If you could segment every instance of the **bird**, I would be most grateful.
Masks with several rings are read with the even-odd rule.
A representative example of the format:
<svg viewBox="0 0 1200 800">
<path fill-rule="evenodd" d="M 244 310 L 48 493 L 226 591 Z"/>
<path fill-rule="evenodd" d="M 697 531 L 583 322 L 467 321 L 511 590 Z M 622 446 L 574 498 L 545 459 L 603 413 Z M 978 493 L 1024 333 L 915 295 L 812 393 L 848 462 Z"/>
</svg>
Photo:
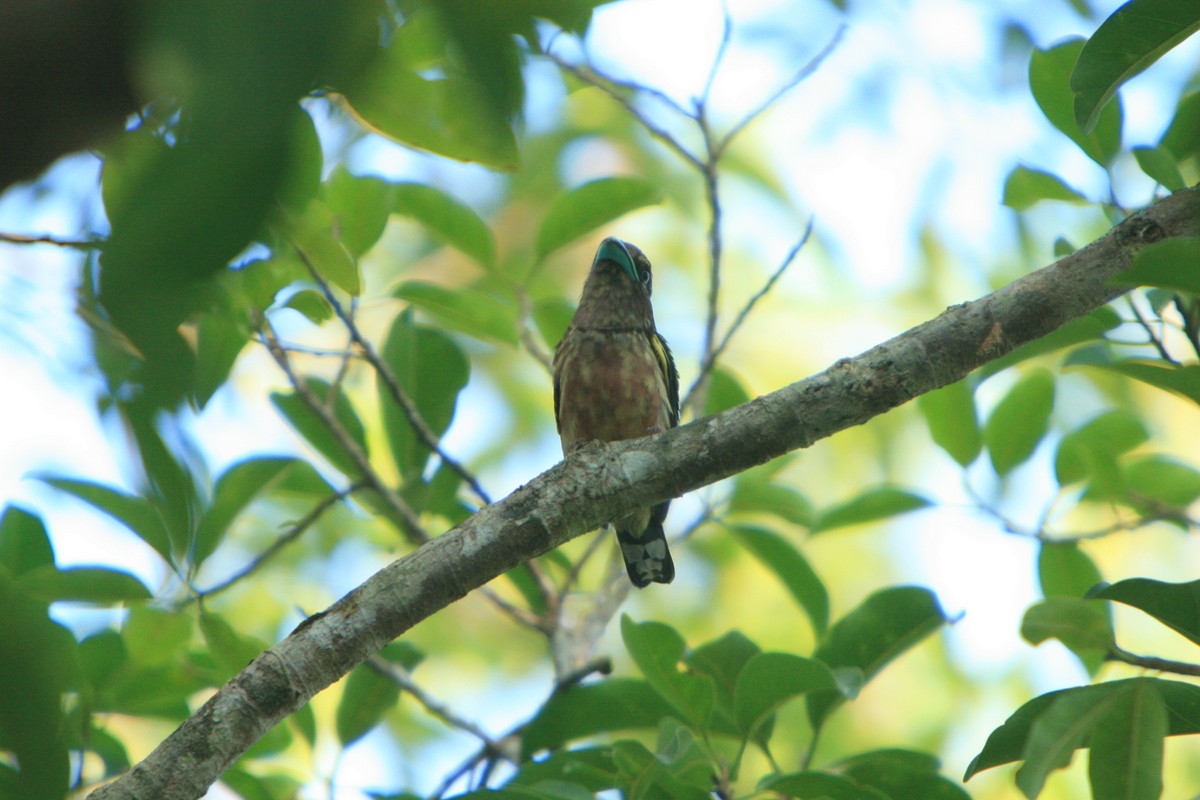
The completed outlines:
<svg viewBox="0 0 1200 800">
<path fill-rule="evenodd" d="M 676 366 L 667 342 L 656 329 L 651 300 L 653 278 L 650 259 L 634 244 L 610 237 L 601 241 L 584 285 L 576 312 L 555 350 L 552 364 L 555 419 L 565 457 L 588 442 L 608 442 L 641 437 L 676 427 L 679 419 L 679 382 Z M 653 582 L 669 584 L 676 574 L 663 529 L 670 500 L 651 507 L 634 510 L 610 522 L 616 533 L 629 578 L 639 590 Z"/>
</svg>

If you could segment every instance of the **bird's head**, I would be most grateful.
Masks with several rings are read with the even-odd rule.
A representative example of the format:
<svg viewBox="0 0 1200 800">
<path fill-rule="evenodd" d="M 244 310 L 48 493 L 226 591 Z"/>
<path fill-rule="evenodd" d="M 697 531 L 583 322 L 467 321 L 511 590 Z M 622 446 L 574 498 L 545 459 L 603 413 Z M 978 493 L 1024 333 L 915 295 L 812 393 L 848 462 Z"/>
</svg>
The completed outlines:
<svg viewBox="0 0 1200 800">
<path fill-rule="evenodd" d="M 626 276 L 643 288 L 648 297 L 652 292 L 652 272 L 650 262 L 643 252 L 633 244 L 611 237 L 604 239 L 597 251 L 592 267 L 593 272 L 601 262 L 607 261 L 617 265 Z"/>
<path fill-rule="evenodd" d="M 597 251 L 588 277 L 585 283 L 575 321 L 578 326 L 597 328 L 653 328 L 654 324 L 650 298 L 652 290 L 652 273 L 650 261 L 639 248 L 627 242 L 611 237 L 603 240 Z"/>
</svg>

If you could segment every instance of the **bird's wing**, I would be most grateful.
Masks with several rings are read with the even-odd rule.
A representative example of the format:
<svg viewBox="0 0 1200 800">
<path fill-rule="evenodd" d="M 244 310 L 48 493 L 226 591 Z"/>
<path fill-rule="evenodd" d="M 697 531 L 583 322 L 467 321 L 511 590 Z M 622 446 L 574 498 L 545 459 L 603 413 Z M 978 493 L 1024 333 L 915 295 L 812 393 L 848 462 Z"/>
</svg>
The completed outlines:
<svg viewBox="0 0 1200 800">
<path fill-rule="evenodd" d="M 655 331 L 651 340 L 654 353 L 667 388 L 670 413 L 670 427 L 675 427 L 679 420 L 679 380 L 676 366 L 668 345 L 664 337 Z"/>
</svg>

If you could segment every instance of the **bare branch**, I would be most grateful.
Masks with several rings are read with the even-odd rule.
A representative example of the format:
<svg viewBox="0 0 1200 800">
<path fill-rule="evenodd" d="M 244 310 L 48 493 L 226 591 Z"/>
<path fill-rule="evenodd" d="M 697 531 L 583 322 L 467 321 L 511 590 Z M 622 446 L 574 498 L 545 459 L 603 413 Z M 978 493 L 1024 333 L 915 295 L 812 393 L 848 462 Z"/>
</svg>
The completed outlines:
<svg viewBox="0 0 1200 800">
<path fill-rule="evenodd" d="M 1149 322 L 1141 313 L 1132 297 L 1126 297 L 1127 304 L 1139 324 L 1146 333 L 1150 341 L 1158 352 L 1163 360 L 1178 366 L 1179 362 L 1171 356 L 1160 336 L 1154 331 Z"/>
<path fill-rule="evenodd" d="M 37 245 L 42 244 L 65 248 L 84 250 L 92 250 L 101 249 L 104 245 L 104 240 L 80 240 L 62 239 L 48 235 L 30 235 L 14 233 L 0 232 L 0 243 L 4 243 L 16 245 Z"/>
<path fill-rule="evenodd" d="M 1151 670 L 1195 677 L 1200 677 L 1200 665 L 1156 657 L 1137 655 L 1124 650 L 1114 644 L 1110 648 L 1106 660 L 1116 661 Z"/>
</svg>

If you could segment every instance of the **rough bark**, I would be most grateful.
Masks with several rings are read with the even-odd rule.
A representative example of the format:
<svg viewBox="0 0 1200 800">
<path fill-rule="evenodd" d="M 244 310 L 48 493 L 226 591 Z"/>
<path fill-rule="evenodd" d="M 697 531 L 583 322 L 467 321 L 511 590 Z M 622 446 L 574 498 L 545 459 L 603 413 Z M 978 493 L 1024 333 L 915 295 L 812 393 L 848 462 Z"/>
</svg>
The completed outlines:
<svg viewBox="0 0 1200 800">
<path fill-rule="evenodd" d="M 374 652 L 424 618 L 513 567 L 590 530 L 630 508 L 653 504 L 714 482 L 858 424 L 925 393 L 961 379 L 976 368 L 1091 312 L 1126 290 L 1108 283 L 1143 247 L 1169 237 L 1200 236 L 1200 187 L 1178 192 L 1126 220 L 1088 247 L 978 300 L 949 308 L 943 314 L 854 358 L 839 361 L 825 371 L 723 413 L 648 438 L 584 448 L 502 500 L 387 567 L 325 611 L 305 621 L 291 635 L 259 656 L 129 773 L 90 795 L 97 800 L 124 798 L 198 798 L 259 736 Z"/>
</svg>

